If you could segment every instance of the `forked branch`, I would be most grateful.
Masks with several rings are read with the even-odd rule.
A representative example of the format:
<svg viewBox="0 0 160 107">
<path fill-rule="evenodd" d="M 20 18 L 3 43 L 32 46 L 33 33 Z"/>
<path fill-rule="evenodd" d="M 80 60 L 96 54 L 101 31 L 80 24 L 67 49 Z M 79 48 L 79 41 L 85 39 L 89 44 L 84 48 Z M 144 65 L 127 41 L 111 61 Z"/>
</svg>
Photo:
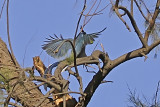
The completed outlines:
<svg viewBox="0 0 160 107">
<path fill-rule="evenodd" d="M 156 6 L 152 17 L 150 21 L 150 23 L 146 31 L 145 32 L 145 36 L 144 37 L 145 41 L 149 42 L 148 41 L 149 35 L 150 35 L 153 28 L 154 28 L 157 17 L 160 11 L 159 7 L 160 5 L 160 0 L 157 0 Z"/>
<path fill-rule="evenodd" d="M 131 14 L 125 7 L 121 6 L 118 7 L 118 8 L 124 11 L 128 16 L 128 18 L 129 18 L 134 29 L 141 42 L 143 46 L 143 47 L 147 47 L 148 46 L 141 33 L 136 23 L 136 22 Z"/>
<path fill-rule="evenodd" d="M 132 13 L 128 11 L 128 9 L 122 6 L 119 6 L 119 0 L 116 0 L 116 2 L 114 6 L 113 5 L 116 15 L 117 13 L 117 15 L 125 25 L 130 32 L 130 29 L 128 25 L 124 19 L 122 17 L 118 10 L 119 10 L 119 9 L 124 11 L 124 13 L 126 13 L 128 17 L 129 18 L 132 25 L 135 31 L 141 42 L 143 46 L 143 47 L 147 47 L 148 46 L 146 41 L 144 39 L 138 27 L 134 18 L 133 17 Z M 112 6 L 113 4 L 111 0 Z"/>
</svg>

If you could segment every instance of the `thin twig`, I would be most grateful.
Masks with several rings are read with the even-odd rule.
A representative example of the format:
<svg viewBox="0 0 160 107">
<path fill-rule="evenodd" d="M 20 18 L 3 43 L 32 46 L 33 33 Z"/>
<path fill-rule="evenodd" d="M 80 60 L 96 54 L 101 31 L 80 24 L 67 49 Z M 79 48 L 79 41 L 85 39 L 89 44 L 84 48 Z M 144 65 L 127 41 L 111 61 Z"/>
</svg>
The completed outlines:
<svg viewBox="0 0 160 107">
<path fill-rule="evenodd" d="M 75 42 L 78 30 L 81 19 L 84 12 L 86 8 L 86 0 L 84 0 L 84 3 L 83 8 L 81 12 L 80 16 L 78 20 L 75 33 L 74 38 L 73 44 L 75 47 Z"/>
<path fill-rule="evenodd" d="M 110 81 L 105 80 L 101 81 L 101 84 L 111 82 L 109 83 L 113 83 L 113 81 Z"/>
<path fill-rule="evenodd" d="M 21 106 L 15 103 L 11 102 L 9 102 L 9 105 L 11 105 L 15 107 L 24 107 L 22 106 Z"/>
<path fill-rule="evenodd" d="M 100 44 L 103 52 L 105 53 L 104 47 L 102 43 Z"/>
<path fill-rule="evenodd" d="M 95 46 L 92 52 L 93 53 L 98 45 L 98 43 L 101 41 L 99 40 Z"/>
<path fill-rule="evenodd" d="M 35 35 L 33 35 L 26 45 L 25 48 L 24 52 L 23 61 L 22 67 L 24 68 L 25 60 L 26 55 L 28 47 L 33 40 L 33 37 L 34 39 Z M 43 51 L 43 50 L 42 49 L 42 51 Z M 40 55 L 39 54 L 39 56 L 40 56 Z"/>
<path fill-rule="evenodd" d="M 92 14 L 89 20 L 88 18 L 88 21 L 87 18 L 88 16 L 95 5 L 97 1 L 98 0 L 95 0 L 95 1 L 91 7 L 88 12 L 85 16 L 85 17 L 82 28 L 83 30 L 84 27 L 89 21 L 93 16 Z M 95 13 L 94 11 L 93 15 Z M 87 20 L 87 22 L 85 21 Z"/>
<path fill-rule="evenodd" d="M 133 17 L 133 0 L 131 0 L 131 14 Z"/>
<path fill-rule="evenodd" d="M 134 0 L 135 3 L 139 10 L 141 14 L 148 23 L 149 21 L 150 20 L 146 17 L 141 9 L 141 8 L 137 2 L 138 1 Z"/>
<path fill-rule="evenodd" d="M 110 1 L 115 12 L 120 19 L 124 24 L 129 31 L 131 32 L 131 30 L 129 26 L 126 22 L 122 17 L 125 13 L 122 15 L 120 14 L 118 10 L 118 6 L 119 0 L 116 1 L 115 5 L 113 4 L 111 0 Z"/>
<path fill-rule="evenodd" d="M 84 93 L 79 92 L 69 91 L 70 92 L 66 92 L 53 94 L 51 95 L 55 96 L 68 94 L 79 94 L 83 96 L 87 95 Z"/>
<path fill-rule="evenodd" d="M 57 84 L 52 82 L 53 81 L 48 81 L 48 80 L 42 77 L 38 76 L 33 76 L 35 77 L 30 77 L 29 80 L 31 81 L 35 80 L 36 81 L 45 82 L 45 84 L 49 84 L 48 85 L 55 88 L 56 90 L 61 91 L 61 87 Z"/>
<path fill-rule="evenodd" d="M 155 97 L 155 105 L 154 103 L 155 107 L 158 107 L 157 103 L 159 102 L 157 102 L 159 89 L 160 83 L 160 82 L 159 80 L 157 87 Z"/>
<path fill-rule="evenodd" d="M 124 24 L 129 31 L 131 32 L 131 30 L 129 26 L 126 21 L 121 17 L 124 16 L 120 14 L 118 10 L 118 9 L 115 8 L 115 12 L 120 19 Z"/>
<path fill-rule="evenodd" d="M 4 103 L 4 107 L 8 107 L 9 102 L 10 102 L 12 92 L 13 91 L 9 92 L 7 97 Z"/>
<path fill-rule="evenodd" d="M 98 14 L 107 8 L 111 3 L 108 4 L 103 8 L 97 12 L 96 13 Z"/>
<path fill-rule="evenodd" d="M 9 0 L 7 0 L 7 32 L 9 45 L 11 52 L 11 56 L 13 61 L 15 65 L 15 66 L 19 67 L 20 66 L 16 60 L 15 56 L 14 55 L 12 47 L 10 38 L 9 25 Z"/>
<path fill-rule="evenodd" d="M 0 76 L 5 80 L 7 80 L 4 75 L 3 76 L 0 72 Z"/>
<path fill-rule="evenodd" d="M 46 83 L 44 82 L 42 82 L 42 83 L 33 87 L 29 89 L 26 89 L 29 91 L 30 91 L 43 85 L 44 84 Z M 21 92 L 15 94 L 14 96 L 17 96 L 21 94 L 26 92 L 26 90 L 25 90 Z"/>
<path fill-rule="evenodd" d="M 143 0 L 140 1 L 143 3 L 143 4 L 149 15 L 150 16 L 152 17 L 152 15 L 146 5 Z"/>
<path fill-rule="evenodd" d="M 4 0 L 1 10 L 0 15 L 0 19 L 1 19 L 4 7 L 6 0 Z"/>
</svg>

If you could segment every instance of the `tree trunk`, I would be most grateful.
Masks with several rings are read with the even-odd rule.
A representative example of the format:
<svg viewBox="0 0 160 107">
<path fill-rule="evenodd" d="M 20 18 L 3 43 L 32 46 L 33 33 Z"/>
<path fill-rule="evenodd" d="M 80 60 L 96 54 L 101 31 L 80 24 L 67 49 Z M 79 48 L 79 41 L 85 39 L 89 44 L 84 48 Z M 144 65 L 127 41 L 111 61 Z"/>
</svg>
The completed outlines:
<svg viewBox="0 0 160 107">
<path fill-rule="evenodd" d="M 8 94 L 8 99 L 12 98 L 18 102 L 20 102 L 23 106 L 28 107 L 34 107 L 40 103 L 43 103 L 38 107 L 52 107 L 54 106 L 53 101 L 49 101 L 51 100 L 47 98 L 42 102 L 42 100 L 44 97 L 44 96 L 38 88 L 32 88 L 37 86 L 36 85 L 36 84 L 30 81 L 25 80 L 24 76 L 25 77 L 26 76 L 22 68 L 20 67 L 16 67 L 14 63 L 10 53 L 6 45 L 2 40 L 0 37 L 0 75 L 1 73 L 0 80 L 4 83 L 4 87 Z M 9 104 L 9 101 L 8 102 Z"/>
</svg>

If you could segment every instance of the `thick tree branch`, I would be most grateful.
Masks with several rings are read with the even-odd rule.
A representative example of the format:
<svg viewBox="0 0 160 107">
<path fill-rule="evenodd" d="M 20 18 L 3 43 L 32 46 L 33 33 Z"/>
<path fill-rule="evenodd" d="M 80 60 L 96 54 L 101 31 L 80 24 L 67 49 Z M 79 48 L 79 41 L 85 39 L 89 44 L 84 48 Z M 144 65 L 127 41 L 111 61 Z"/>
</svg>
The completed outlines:
<svg viewBox="0 0 160 107">
<path fill-rule="evenodd" d="M 98 73 L 94 75 L 92 79 L 89 83 L 87 87 L 85 88 L 84 93 L 87 94 L 85 98 L 84 105 L 84 106 L 88 106 L 87 105 L 91 99 L 95 91 L 101 83 L 102 80 L 103 82 L 103 80 L 109 73 L 112 69 L 125 62 L 134 58 L 140 57 L 144 56 L 140 53 L 144 53 L 146 55 L 153 49 L 158 45 L 160 44 L 160 40 L 158 40 L 149 46 L 145 48 L 140 48 L 136 50 L 129 52 L 119 57 L 114 60 L 110 60 L 108 56 L 109 55 L 104 55 L 104 53 L 99 51 L 95 51 L 94 56 L 95 57 L 100 58 L 103 62 L 104 63 L 102 68 L 98 72 Z"/>
<path fill-rule="evenodd" d="M 87 86 L 84 91 L 84 92 L 86 95 L 85 99 L 84 97 L 85 101 L 84 99 L 84 105 L 82 106 L 86 107 L 89 102 L 95 91 L 101 83 L 105 77 L 106 75 L 107 74 L 103 72 L 107 72 L 104 70 L 107 70 L 108 72 L 109 68 L 105 69 L 107 68 L 104 66 L 108 66 L 109 62 L 110 64 L 110 60 L 108 56 L 108 55 L 100 51 L 96 50 L 96 52 L 95 50 L 91 56 L 95 59 L 101 59 L 103 62 L 103 67 L 99 70 L 97 74 L 94 75 L 92 79 Z M 83 100 L 82 101 L 83 103 Z"/>
</svg>

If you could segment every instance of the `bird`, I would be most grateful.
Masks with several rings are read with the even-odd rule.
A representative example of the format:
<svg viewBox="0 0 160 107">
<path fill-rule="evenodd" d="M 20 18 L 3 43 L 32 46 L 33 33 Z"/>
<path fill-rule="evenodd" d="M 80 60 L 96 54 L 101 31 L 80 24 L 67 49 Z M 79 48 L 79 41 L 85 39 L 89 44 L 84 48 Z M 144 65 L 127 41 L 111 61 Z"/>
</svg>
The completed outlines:
<svg viewBox="0 0 160 107">
<path fill-rule="evenodd" d="M 74 60 L 74 55 L 71 44 L 70 42 L 72 42 L 73 44 L 74 39 L 71 38 L 65 39 L 61 36 L 60 38 L 55 35 L 54 35 L 55 37 L 50 36 L 50 38 L 45 38 L 48 40 L 43 42 L 47 43 L 42 45 L 42 49 L 46 51 L 47 54 L 54 58 L 58 60 L 58 61 L 49 66 L 45 71 L 44 77 L 45 79 L 47 74 L 51 74 L 52 69 L 57 66 L 60 62 L 66 60 L 69 64 L 73 62 Z M 77 36 L 75 40 L 75 47 L 74 45 L 76 53 L 76 58 L 84 57 L 87 56 L 85 52 L 85 49 L 87 45 L 92 44 L 95 40 L 95 38 L 98 38 L 98 34 L 99 35 L 107 28 L 104 28 L 104 29 L 98 32 L 88 34 L 83 30 L 81 30 L 81 31 Z M 71 41 L 69 42 L 67 41 Z"/>
<path fill-rule="evenodd" d="M 66 39 L 64 39 L 61 35 L 61 38 L 59 38 L 55 35 L 56 38 L 55 38 L 51 36 L 49 37 L 51 38 L 45 38 L 49 41 L 44 41 L 47 43 L 43 45 L 42 44 L 42 49 L 46 51 L 48 55 L 52 56 L 54 58 L 59 60 L 63 60 L 68 58 L 73 57 L 73 53 L 71 44 L 68 42 L 64 42 L 67 40 L 72 42 L 73 44 L 73 40 L 72 38 Z M 98 38 L 98 35 L 100 35 L 100 33 L 104 31 L 107 28 L 104 28 L 104 29 L 98 32 L 94 33 L 88 34 L 83 30 L 79 33 L 75 40 L 75 45 L 76 57 L 78 58 L 86 56 L 85 49 L 86 46 L 90 44 L 94 44 L 92 43 L 96 40 L 93 38 Z M 70 55 L 67 55 L 68 54 Z"/>
</svg>

